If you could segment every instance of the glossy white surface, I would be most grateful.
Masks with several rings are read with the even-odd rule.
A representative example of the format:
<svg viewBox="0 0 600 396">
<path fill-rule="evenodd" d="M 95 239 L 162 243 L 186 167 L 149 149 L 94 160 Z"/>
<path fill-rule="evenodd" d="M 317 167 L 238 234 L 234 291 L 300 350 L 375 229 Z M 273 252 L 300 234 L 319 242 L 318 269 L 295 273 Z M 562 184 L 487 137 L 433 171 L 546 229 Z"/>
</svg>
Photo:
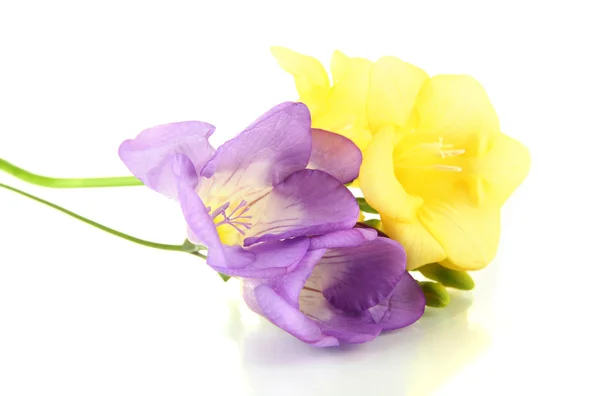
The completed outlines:
<svg viewBox="0 0 600 396">
<path fill-rule="evenodd" d="M 102 176 L 127 174 L 116 153 L 119 143 L 151 125 L 196 118 L 217 125 L 214 144 L 226 140 L 277 102 L 296 98 L 292 81 L 269 56 L 268 45 L 282 44 L 327 61 L 336 47 L 353 56 L 396 55 L 433 73 L 468 73 L 483 83 L 500 116 L 504 131 L 529 145 L 534 159 L 530 177 L 503 209 L 503 235 L 497 259 L 486 270 L 476 273 L 477 289 L 472 293 L 457 293 L 447 310 L 430 310 L 415 326 L 382 336 L 370 344 L 325 350 L 308 347 L 247 310 L 239 298 L 237 281 L 225 284 L 200 260 L 184 254 L 158 251 L 130 244 L 6 191 L 0 189 L 0 395 L 368 395 L 595 394 L 598 344 L 597 305 L 598 264 L 598 154 L 599 64 L 592 51 L 598 34 L 592 7 L 583 2 L 564 8 L 536 2 L 490 5 L 478 3 L 429 4 L 388 2 L 333 3 L 303 2 L 217 4 L 106 2 L 94 7 L 78 2 L 1 3 L 0 11 L 0 156 L 35 172 L 59 176 Z M 29 186 L 0 173 L 0 182 L 12 184 L 135 236 L 168 243 L 178 243 L 186 236 L 177 205 L 143 188 L 58 191 Z"/>
</svg>

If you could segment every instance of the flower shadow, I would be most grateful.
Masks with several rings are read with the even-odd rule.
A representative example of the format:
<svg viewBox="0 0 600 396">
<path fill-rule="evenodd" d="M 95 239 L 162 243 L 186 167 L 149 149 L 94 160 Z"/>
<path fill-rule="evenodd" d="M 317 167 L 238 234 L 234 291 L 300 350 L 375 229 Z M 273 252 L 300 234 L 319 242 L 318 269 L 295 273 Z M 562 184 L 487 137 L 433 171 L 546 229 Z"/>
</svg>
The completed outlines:
<svg viewBox="0 0 600 396">
<path fill-rule="evenodd" d="M 472 301 L 470 294 L 455 293 L 449 306 L 444 309 L 427 309 L 425 315 L 415 324 L 407 328 L 385 333 L 370 343 L 361 345 L 346 345 L 336 348 L 315 348 L 302 343 L 258 316 L 253 316 L 254 323 L 250 326 L 243 322 L 246 307 L 240 302 L 231 306 L 230 324 L 234 329 L 229 334 L 239 345 L 244 373 L 254 395 L 278 395 L 292 385 L 297 394 L 324 395 L 338 394 L 351 395 L 375 394 L 380 395 L 416 395 L 429 394 L 470 363 L 489 345 L 489 335 L 483 328 L 469 322 L 468 314 Z"/>
</svg>

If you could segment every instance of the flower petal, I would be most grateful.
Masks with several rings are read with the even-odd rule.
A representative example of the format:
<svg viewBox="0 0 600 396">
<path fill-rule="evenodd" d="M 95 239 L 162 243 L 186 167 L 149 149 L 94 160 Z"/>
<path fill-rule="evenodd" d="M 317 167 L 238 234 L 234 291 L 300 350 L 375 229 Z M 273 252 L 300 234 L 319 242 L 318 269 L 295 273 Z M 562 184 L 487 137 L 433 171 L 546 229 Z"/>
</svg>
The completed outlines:
<svg viewBox="0 0 600 396">
<path fill-rule="evenodd" d="M 423 293 L 417 281 L 413 278 L 409 272 L 405 272 L 392 295 L 378 305 L 369 309 L 370 312 L 376 322 L 381 324 L 384 330 L 391 330 L 401 328 L 410 325 L 419 319 L 424 313 L 426 301 Z"/>
<path fill-rule="evenodd" d="M 365 152 L 359 178 L 359 183 L 367 202 L 380 213 L 395 220 L 409 222 L 415 218 L 416 210 L 422 203 L 421 199 L 408 194 L 398 180 L 394 172 L 394 164 L 393 155 L 396 138 L 393 128 L 385 127 L 376 134 Z"/>
<path fill-rule="evenodd" d="M 329 107 L 323 114 L 313 115 L 313 127 L 330 131 L 340 134 L 350 139 L 362 150 L 366 148 L 371 138 L 371 134 L 369 130 L 366 109 L 367 94 L 369 87 L 369 75 L 373 63 L 367 59 L 359 58 L 351 58 L 336 50 L 332 56 L 331 65 L 333 85 L 329 94 Z"/>
<path fill-rule="evenodd" d="M 193 165 L 194 173 L 199 174 L 202 168 L 213 154 L 214 150 L 209 143 L 208 139 L 216 128 L 208 123 L 196 121 L 190 121 L 161 125 L 145 130 L 134 139 L 124 141 L 119 148 L 119 156 L 132 173 L 149 187 L 170 197 L 177 197 L 177 184 L 174 179 L 170 164 L 171 157 L 175 154 L 182 154 L 188 157 Z"/>
<path fill-rule="evenodd" d="M 260 216 L 253 225 L 248 237 L 244 241 L 245 246 L 267 241 L 303 236 L 318 235 L 340 230 L 351 228 L 356 222 L 359 210 L 355 199 L 351 192 L 338 180 L 325 172 L 317 170 L 301 170 L 291 175 L 282 183 L 274 187 L 270 194 L 264 199 L 258 202 L 257 207 L 252 209 L 252 214 L 256 213 Z"/>
<path fill-rule="evenodd" d="M 455 149 L 462 149 L 466 150 L 465 156 L 476 156 L 484 152 L 487 148 L 489 137 L 500 131 L 499 122 L 497 115 L 485 91 L 478 81 L 468 75 L 439 75 L 432 78 L 423 86 L 416 102 L 416 110 L 419 120 L 416 132 L 419 135 L 428 135 L 433 142 L 442 137 L 444 144 L 452 144 Z"/>
<path fill-rule="evenodd" d="M 250 201 L 263 195 L 273 186 L 281 182 L 292 173 L 305 168 L 309 161 L 311 149 L 310 114 L 306 106 L 301 103 L 286 102 L 275 107 L 257 120 L 237 136 L 220 146 L 202 170 L 201 175 L 210 179 L 202 183 L 200 194 L 211 205 L 213 201 L 213 195 L 232 197 L 243 191 L 244 199 Z"/>
<path fill-rule="evenodd" d="M 389 237 L 399 242 L 405 249 L 407 256 L 407 270 L 413 270 L 424 265 L 443 260 L 447 257 L 446 253 L 441 245 L 421 223 L 416 217 L 412 222 L 406 223 L 382 216 L 382 220 L 384 231 Z"/>
<path fill-rule="evenodd" d="M 307 238 L 298 238 L 286 241 L 276 241 L 262 244 L 245 249 L 239 246 L 228 246 L 222 244 L 214 223 L 205 206 L 187 179 L 180 176 L 186 174 L 193 165 L 184 155 L 177 155 L 173 161 L 173 169 L 178 181 L 180 204 L 194 242 L 201 243 L 208 247 L 207 264 L 222 273 L 233 276 L 260 277 L 271 277 L 283 275 L 295 267 L 308 250 L 310 243 Z"/>
<path fill-rule="evenodd" d="M 244 279 L 244 298 L 250 308 L 256 312 L 266 317 L 271 322 L 304 342 L 320 347 L 337 345 L 341 342 L 358 343 L 369 341 L 376 337 L 381 331 L 381 325 L 374 323 L 371 315 L 365 312 L 361 313 L 346 313 L 330 305 L 320 293 L 303 289 L 303 286 L 324 250 L 315 250 L 308 253 L 298 266 L 290 273 L 280 278 L 266 280 L 262 279 Z"/>
<path fill-rule="evenodd" d="M 301 101 L 307 105 L 314 119 L 327 111 L 327 100 L 330 88 L 330 82 L 326 71 L 322 64 L 315 58 L 303 55 L 283 47 L 275 46 L 271 48 L 271 53 L 276 59 L 280 66 L 294 77 L 297 91 Z"/>
<path fill-rule="evenodd" d="M 378 234 L 375 229 L 357 228 L 352 229 L 337 231 L 310 238 L 310 250 L 329 248 L 336 248 L 356 246 L 376 238 Z"/>
<path fill-rule="evenodd" d="M 410 129 L 411 119 L 416 115 L 413 111 L 416 99 L 421 88 L 428 79 L 428 75 L 421 69 L 397 58 L 388 56 L 380 58 L 374 65 L 371 71 L 371 81 L 367 104 L 367 110 L 371 131 L 376 132 L 386 124 L 391 123 L 403 130 Z"/>
<path fill-rule="evenodd" d="M 310 245 L 308 238 L 296 238 L 289 240 L 268 242 L 245 248 L 238 246 L 224 246 L 226 262 L 224 266 L 215 260 L 210 260 L 210 250 L 207 263 L 217 271 L 227 275 L 244 277 L 249 278 L 270 278 L 279 277 L 284 275 L 295 267 L 305 255 Z M 238 267 L 236 263 L 243 260 L 249 253 L 253 255 L 253 260 L 242 268 Z"/>
<path fill-rule="evenodd" d="M 380 237 L 355 246 L 328 249 L 313 271 L 311 278 L 328 302 L 335 307 L 345 311 L 362 312 L 378 304 L 389 297 L 405 272 L 406 264 L 406 255 L 402 245 L 390 239 Z"/>
<path fill-rule="evenodd" d="M 443 264 L 455 270 L 475 270 L 483 268 L 491 262 L 495 256 L 499 242 L 500 232 L 500 209 L 494 205 L 479 207 L 473 206 L 465 196 L 461 199 L 450 202 L 439 201 L 427 202 L 423 207 L 419 216 L 423 224 L 443 247 L 447 254 L 448 263 Z"/>
<path fill-rule="evenodd" d="M 350 182 L 358 177 L 362 156 L 360 149 L 349 139 L 338 134 L 318 129 L 312 129 L 312 149 L 310 159 L 307 168 L 322 170 L 332 175 L 345 184 Z"/>
<path fill-rule="evenodd" d="M 517 187 L 523 182 L 529 171 L 531 160 L 528 149 L 518 141 L 502 133 L 498 133 L 491 139 L 489 151 L 478 158 L 474 158 L 467 170 L 473 172 L 467 180 L 473 201 L 478 205 L 482 205 L 486 203 L 494 203 L 499 206 L 503 204 Z"/>
</svg>

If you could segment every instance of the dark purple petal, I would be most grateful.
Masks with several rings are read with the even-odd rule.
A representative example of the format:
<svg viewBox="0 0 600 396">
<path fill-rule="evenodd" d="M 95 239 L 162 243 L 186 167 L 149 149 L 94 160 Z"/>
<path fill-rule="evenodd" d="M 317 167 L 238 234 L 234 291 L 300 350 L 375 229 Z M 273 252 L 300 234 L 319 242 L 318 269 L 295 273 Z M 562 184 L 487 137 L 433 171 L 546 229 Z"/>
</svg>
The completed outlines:
<svg viewBox="0 0 600 396">
<path fill-rule="evenodd" d="M 382 326 L 374 322 L 371 316 L 366 312 L 349 312 L 341 310 L 329 304 L 323 294 L 319 292 L 311 290 L 303 289 L 299 299 L 300 309 L 304 314 L 317 322 L 324 335 L 332 336 L 345 343 L 364 343 L 373 340 L 382 330 Z"/>
<path fill-rule="evenodd" d="M 245 190 L 245 198 L 252 195 L 256 190 L 263 190 L 279 183 L 294 172 L 305 168 L 310 157 L 311 145 L 310 122 L 310 113 L 307 107 L 301 103 L 286 102 L 275 107 L 265 114 L 237 136 L 220 146 L 213 157 L 202 170 L 201 176 L 214 179 L 210 187 L 216 191 L 231 192 Z"/>
<path fill-rule="evenodd" d="M 360 229 L 353 229 L 337 231 L 310 238 L 311 245 L 310 246 L 310 250 L 329 248 L 335 248 L 357 246 L 367 241 L 375 239 L 378 235 L 377 231 L 373 229 L 362 228 Z"/>
<path fill-rule="evenodd" d="M 340 181 L 325 172 L 317 170 L 301 170 L 289 176 L 285 181 L 274 187 L 270 194 L 260 201 L 255 211 L 261 214 L 252 228 L 250 236 L 244 240 L 244 245 L 248 246 L 260 242 L 302 236 L 320 235 L 325 233 L 352 228 L 358 217 L 359 208 L 353 195 Z"/>
<path fill-rule="evenodd" d="M 405 327 L 412 324 L 420 318 L 424 314 L 426 300 L 422 291 L 417 281 L 412 277 L 410 273 L 406 272 L 402 277 L 397 287 L 391 297 L 382 302 L 378 305 L 369 309 L 372 316 L 375 321 L 381 324 L 384 330 L 391 330 Z"/>
<path fill-rule="evenodd" d="M 349 139 L 341 135 L 320 129 L 312 129 L 312 149 L 310 159 L 307 168 L 322 170 L 337 178 L 344 184 L 351 182 L 358 177 L 360 167 L 362 160 L 362 155 L 360 149 Z"/>
<path fill-rule="evenodd" d="M 149 187 L 163 194 L 173 198 L 177 197 L 177 186 L 170 165 L 170 159 L 175 154 L 182 154 L 188 157 L 193 165 L 193 174 L 199 174 L 201 170 L 215 152 L 207 140 L 213 132 L 215 127 L 207 123 L 195 121 L 168 124 L 154 127 L 143 131 L 134 140 L 127 140 L 122 143 L 119 149 L 120 158 L 135 176 L 141 180 Z"/>
<path fill-rule="evenodd" d="M 405 272 L 406 264 L 406 255 L 402 245 L 390 239 L 379 237 L 356 246 L 328 249 L 313 271 L 311 278 L 330 304 L 345 311 L 363 312 L 375 306 L 390 296 Z"/>
</svg>

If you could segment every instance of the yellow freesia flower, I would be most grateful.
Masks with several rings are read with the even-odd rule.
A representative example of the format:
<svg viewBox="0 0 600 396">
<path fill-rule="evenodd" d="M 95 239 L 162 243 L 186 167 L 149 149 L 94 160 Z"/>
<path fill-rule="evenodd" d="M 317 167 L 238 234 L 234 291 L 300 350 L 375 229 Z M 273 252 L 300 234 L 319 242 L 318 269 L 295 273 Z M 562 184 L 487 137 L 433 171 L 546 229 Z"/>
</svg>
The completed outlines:
<svg viewBox="0 0 600 396">
<path fill-rule="evenodd" d="M 301 100 L 306 100 L 316 122 L 326 120 L 330 123 L 318 127 L 349 136 L 363 151 L 363 163 L 358 181 L 366 199 L 381 215 L 385 232 L 405 246 L 410 270 L 434 262 L 456 270 L 474 270 L 484 268 L 495 256 L 500 236 L 500 208 L 528 173 L 530 162 L 529 152 L 522 144 L 501 132 L 497 116 L 483 88 L 474 78 L 463 75 L 441 75 L 431 78 L 421 69 L 393 57 L 383 57 L 369 67 L 367 86 L 361 78 L 356 89 L 350 89 L 353 79 L 335 79 L 331 88 L 324 69 L 317 60 L 278 47 L 272 51 L 284 68 L 294 75 Z M 361 127 L 360 140 L 347 131 L 358 131 Z M 335 92 L 346 92 L 345 102 Z M 335 55 L 349 62 L 353 58 Z M 315 83 L 317 74 L 321 76 L 320 84 Z M 338 81 L 344 88 L 338 91 Z"/>
</svg>

